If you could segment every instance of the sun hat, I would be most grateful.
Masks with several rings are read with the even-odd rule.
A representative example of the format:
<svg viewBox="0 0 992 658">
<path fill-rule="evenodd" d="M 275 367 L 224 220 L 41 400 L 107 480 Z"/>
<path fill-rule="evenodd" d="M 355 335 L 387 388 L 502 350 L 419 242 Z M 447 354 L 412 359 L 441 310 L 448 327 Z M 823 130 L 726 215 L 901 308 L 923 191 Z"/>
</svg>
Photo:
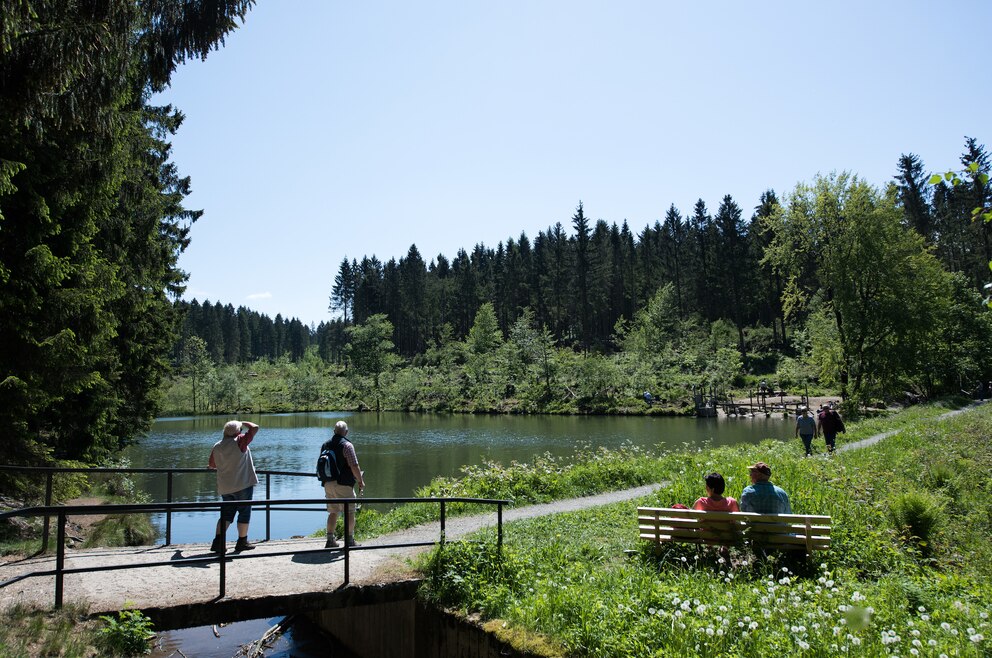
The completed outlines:
<svg viewBox="0 0 992 658">
<path fill-rule="evenodd" d="M 748 469 L 750 471 L 756 471 L 762 473 L 767 476 L 771 476 L 771 470 L 769 466 L 765 463 L 759 461 L 749 466 Z"/>
</svg>

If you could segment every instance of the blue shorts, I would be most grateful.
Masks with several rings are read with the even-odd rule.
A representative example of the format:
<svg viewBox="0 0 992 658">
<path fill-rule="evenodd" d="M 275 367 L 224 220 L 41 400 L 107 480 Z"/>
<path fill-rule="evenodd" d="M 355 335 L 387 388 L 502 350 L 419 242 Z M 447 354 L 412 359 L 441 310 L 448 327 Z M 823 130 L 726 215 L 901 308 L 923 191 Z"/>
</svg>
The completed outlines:
<svg viewBox="0 0 992 658">
<path fill-rule="evenodd" d="M 227 523 L 233 522 L 236 512 L 238 517 L 238 523 L 249 523 L 252 509 L 250 504 L 241 506 L 227 506 L 221 509 L 221 520 Z M 248 501 L 252 500 L 253 494 L 253 485 L 242 490 L 232 493 L 222 495 L 222 500 L 227 501 Z"/>
</svg>

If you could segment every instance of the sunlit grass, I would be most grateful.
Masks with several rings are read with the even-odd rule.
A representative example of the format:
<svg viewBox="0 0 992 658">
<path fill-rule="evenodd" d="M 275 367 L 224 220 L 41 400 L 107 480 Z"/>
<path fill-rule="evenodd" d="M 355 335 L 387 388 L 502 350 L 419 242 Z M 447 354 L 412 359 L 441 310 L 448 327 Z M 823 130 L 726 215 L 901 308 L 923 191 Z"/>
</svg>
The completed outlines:
<svg viewBox="0 0 992 658">
<path fill-rule="evenodd" d="M 96 648 L 96 629 L 99 623 L 86 619 L 87 609 L 68 605 L 55 612 L 37 610 L 20 606 L 14 606 L 0 616 L 0 656 L 7 658 L 29 658 L 37 656 L 49 656 L 63 658 L 89 658 L 102 655 Z"/>
<path fill-rule="evenodd" d="M 752 656 L 756 655 L 989 656 L 989 615 L 992 611 L 992 505 L 986 492 L 992 463 L 987 447 L 992 431 L 992 412 L 986 407 L 935 423 L 931 418 L 945 409 L 915 408 L 911 415 L 873 420 L 848 432 L 858 438 L 898 426 L 901 432 L 869 448 L 817 459 L 803 459 L 799 442 L 777 442 L 668 454 L 657 458 L 668 486 L 644 500 L 508 524 L 502 554 L 489 545 L 466 544 L 433 553 L 425 562 L 425 596 L 456 609 L 479 613 L 562 644 L 568 656 Z M 772 465 L 773 480 L 789 490 L 795 511 L 833 516 L 833 546 L 811 558 L 763 560 L 736 548 L 726 559 L 717 552 L 682 546 L 655 555 L 650 546 L 637 540 L 635 509 L 638 504 L 689 503 L 702 492 L 702 474 L 717 469 L 728 478 L 728 495 L 738 495 L 746 480 L 746 466 L 759 459 Z M 942 522 L 929 529 L 926 549 L 892 519 L 892 508 L 912 491 L 955 503 L 944 508 Z"/>
</svg>

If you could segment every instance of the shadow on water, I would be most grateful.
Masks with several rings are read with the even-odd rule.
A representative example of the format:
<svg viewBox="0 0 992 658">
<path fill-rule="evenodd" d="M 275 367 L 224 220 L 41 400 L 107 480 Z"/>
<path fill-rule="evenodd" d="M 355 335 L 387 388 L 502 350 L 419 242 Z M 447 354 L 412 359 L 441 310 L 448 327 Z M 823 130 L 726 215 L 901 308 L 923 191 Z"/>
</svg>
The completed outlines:
<svg viewBox="0 0 992 658">
<path fill-rule="evenodd" d="M 285 618 L 274 618 L 250 620 L 223 625 L 196 627 L 159 632 L 154 643 L 154 650 L 149 654 L 153 658 L 230 658 L 245 656 L 249 643 L 257 642 L 272 628 Z M 263 655 L 267 658 L 324 658 L 344 655 L 333 651 L 334 642 L 305 616 L 295 616 L 287 618 L 289 627 L 265 646 Z"/>
</svg>

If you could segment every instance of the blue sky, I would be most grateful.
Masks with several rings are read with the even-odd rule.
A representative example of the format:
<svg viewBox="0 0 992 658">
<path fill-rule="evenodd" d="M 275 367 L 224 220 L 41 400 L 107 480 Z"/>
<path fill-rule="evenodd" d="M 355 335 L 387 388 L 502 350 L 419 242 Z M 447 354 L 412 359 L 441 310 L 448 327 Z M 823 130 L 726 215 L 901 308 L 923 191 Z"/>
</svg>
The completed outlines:
<svg viewBox="0 0 992 658">
<path fill-rule="evenodd" d="M 224 302 L 314 323 L 329 319 L 328 299 L 340 261 L 374 254 L 382 261 L 403 257 L 414 243 L 425 260 L 526 233 L 529 238 L 559 221 L 567 228 L 580 199 L 589 218 L 628 224 L 635 233 L 662 217 L 672 203 L 686 215 L 700 197 L 714 213 L 724 195 L 731 194 L 749 217 L 762 192 L 772 187 L 780 196 L 820 173 L 851 171 L 879 187 L 891 180 L 901 153 L 917 153 L 931 172 L 957 166 L 967 134 L 992 149 L 990 75 L 983 41 L 992 19 L 992 2 L 969 0 L 950 2 L 645 1 L 587 2 L 582 0 L 373 2 L 326 0 L 261 0 L 222 49 L 180 68 L 167 91 L 154 101 L 176 105 L 187 117 L 174 141 L 174 160 L 194 186 L 186 206 L 205 210 L 179 263 L 190 275 L 186 298 Z"/>
</svg>

